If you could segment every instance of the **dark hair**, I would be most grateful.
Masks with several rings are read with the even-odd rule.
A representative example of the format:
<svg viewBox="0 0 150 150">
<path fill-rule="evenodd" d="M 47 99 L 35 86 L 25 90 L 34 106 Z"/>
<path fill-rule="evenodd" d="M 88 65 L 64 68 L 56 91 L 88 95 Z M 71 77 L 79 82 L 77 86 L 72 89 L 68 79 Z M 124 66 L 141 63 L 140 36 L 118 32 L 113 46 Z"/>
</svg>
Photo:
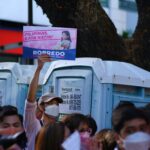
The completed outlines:
<svg viewBox="0 0 150 150">
<path fill-rule="evenodd" d="M 18 117 L 20 121 L 22 126 L 23 126 L 23 116 L 20 114 L 18 114 L 18 109 L 14 106 L 8 105 L 4 105 L 6 106 L 2 106 L 0 109 L 0 123 L 3 122 L 4 118 L 8 116 L 13 116 L 14 115 L 18 116 Z"/>
<path fill-rule="evenodd" d="M 91 136 L 95 135 L 95 134 L 97 130 L 97 125 L 95 120 L 89 115 L 86 116 L 88 127 L 92 129 L 92 131 L 90 135 Z"/>
<path fill-rule="evenodd" d="M 73 133 L 76 129 L 77 131 L 81 123 L 87 122 L 86 118 L 83 114 L 75 113 L 74 114 L 68 115 L 69 116 L 65 118 L 67 119 L 64 120 L 65 125 L 69 128 L 71 133 Z"/>
<path fill-rule="evenodd" d="M 4 121 L 2 120 L 7 116 L 18 115 L 18 111 L 16 107 L 9 105 L 4 105 L 6 106 L 1 107 L 0 114 L 0 122 Z"/>
<path fill-rule="evenodd" d="M 138 118 L 145 120 L 147 124 L 149 123 L 148 119 L 144 112 L 141 110 L 137 108 L 127 108 L 129 109 L 125 108 L 124 109 L 123 108 L 117 109 L 113 111 L 112 120 L 112 124 L 114 129 L 118 134 L 120 131 L 124 126 L 125 122 L 135 119 L 139 119 Z"/>
<path fill-rule="evenodd" d="M 39 132 L 36 138 L 35 150 L 51 150 L 49 149 L 54 150 L 63 150 L 63 147 L 62 149 L 61 145 L 63 142 L 64 141 L 65 127 L 64 123 L 60 122 L 58 123 L 50 124 L 46 126 L 43 127 Z"/>
<path fill-rule="evenodd" d="M 132 102 L 126 101 L 120 101 L 113 111 L 112 114 L 112 124 L 114 127 L 117 123 L 118 125 L 118 120 L 120 119 L 121 115 L 121 113 L 127 109 L 134 108 L 135 108 L 134 104 Z"/>
<path fill-rule="evenodd" d="M 98 132 L 95 136 L 96 140 L 100 141 L 101 142 L 103 146 L 103 150 L 114 150 L 115 146 L 116 148 L 117 142 L 116 144 L 115 134 L 113 130 L 111 129 L 102 129 L 102 130 Z"/>
<path fill-rule="evenodd" d="M 126 108 L 135 108 L 135 106 L 132 102 L 128 101 L 120 101 L 116 107 L 115 109 Z"/>
<path fill-rule="evenodd" d="M 68 40 L 71 42 L 70 32 L 68 31 L 62 31 L 62 35 L 63 33 L 66 34 L 68 37 L 67 41 Z"/>
</svg>

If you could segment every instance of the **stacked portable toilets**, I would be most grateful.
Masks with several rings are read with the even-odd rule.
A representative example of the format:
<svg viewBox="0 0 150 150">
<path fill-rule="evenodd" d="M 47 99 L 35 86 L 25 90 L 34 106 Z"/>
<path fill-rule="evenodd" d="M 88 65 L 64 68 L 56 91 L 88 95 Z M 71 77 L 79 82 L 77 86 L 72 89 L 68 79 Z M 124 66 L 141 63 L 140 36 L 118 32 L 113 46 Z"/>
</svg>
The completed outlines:
<svg viewBox="0 0 150 150">
<path fill-rule="evenodd" d="M 42 92 L 44 93 L 49 92 L 53 92 L 59 96 L 63 97 L 64 102 L 60 106 L 60 114 L 67 114 L 77 112 L 75 113 L 91 114 L 97 122 L 98 129 L 107 128 L 111 128 L 111 117 L 113 108 L 121 101 L 129 101 L 133 102 L 137 106 L 143 106 L 149 102 L 150 102 L 150 72 L 147 71 L 128 63 L 113 61 L 104 61 L 100 59 L 96 58 L 78 58 L 74 61 L 54 61 L 49 68 L 44 78 L 42 85 Z"/>
<path fill-rule="evenodd" d="M 100 59 L 96 58 L 78 58 L 74 61 L 66 61 L 61 60 L 55 61 L 51 63 L 46 63 L 40 75 L 39 88 L 37 92 L 37 98 L 46 92 L 53 93 L 63 98 L 64 102 L 60 106 L 60 113 L 63 115 L 73 113 L 78 113 L 89 114 L 96 120 L 99 130 L 103 128 L 111 128 L 111 117 L 113 108 L 116 107 L 119 102 L 124 101 L 128 101 L 133 102 L 136 106 L 141 107 L 150 102 L 150 72 L 147 71 L 128 63 L 113 61 L 104 61 Z M 36 68 L 36 65 L 20 65 L 16 63 L 0 63 L 0 104 L 3 105 L 10 104 L 18 107 L 20 113 L 23 113 L 24 105 L 28 90 L 29 84 L 32 78 Z"/>
</svg>

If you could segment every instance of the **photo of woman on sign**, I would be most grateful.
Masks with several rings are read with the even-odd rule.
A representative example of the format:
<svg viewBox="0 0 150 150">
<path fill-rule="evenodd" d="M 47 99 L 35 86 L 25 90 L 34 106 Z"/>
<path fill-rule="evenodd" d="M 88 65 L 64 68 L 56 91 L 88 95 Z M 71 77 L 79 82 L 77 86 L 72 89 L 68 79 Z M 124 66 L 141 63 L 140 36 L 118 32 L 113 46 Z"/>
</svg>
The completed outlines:
<svg viewBox="0 0 150 150">
<path fill-rule="evenodd" d="M 56 50 L 66 50 L 70 49 L 71 45 L 71 41 L 70 32 L 68 31 L 62 31 L 61 41 L 57 43 L 57 45 L 53 48 Z"/>
</svg>

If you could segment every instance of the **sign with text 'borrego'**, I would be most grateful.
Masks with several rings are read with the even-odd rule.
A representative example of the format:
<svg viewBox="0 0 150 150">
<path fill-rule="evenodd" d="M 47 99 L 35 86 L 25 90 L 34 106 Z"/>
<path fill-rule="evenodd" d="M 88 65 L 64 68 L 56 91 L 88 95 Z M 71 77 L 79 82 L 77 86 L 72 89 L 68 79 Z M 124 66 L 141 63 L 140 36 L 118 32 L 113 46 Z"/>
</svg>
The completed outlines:
<svg viewBox="0 0 150 150">
<path fill-rule="evenodd" d="M 51 58 L 56 59 L 61 59 L 74 60 L 76 56 L 76 45 L 77 33 L 77 29 L 71 28 L 65 28 L 47 27 L 28 26 L 24 26 L 23 29 L 23 57 L 28 58 L 36 58 L 40 55 L 44 54 L 48 54 Z"/>
</svg>

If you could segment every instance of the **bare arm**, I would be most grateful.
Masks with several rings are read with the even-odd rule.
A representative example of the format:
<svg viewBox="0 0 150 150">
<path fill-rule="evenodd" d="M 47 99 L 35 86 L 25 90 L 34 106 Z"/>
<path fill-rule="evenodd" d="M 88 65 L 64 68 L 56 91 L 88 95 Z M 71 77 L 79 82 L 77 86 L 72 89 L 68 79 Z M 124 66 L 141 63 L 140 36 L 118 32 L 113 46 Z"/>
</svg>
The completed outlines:
<svg viewBox="0 0 150 150">
<path fill-rule="evenodd" d="M 45 62 L 51 62 L 51 60 L 49 56 L 47 55 L 41 55 L 40 57 L 39 55 L 38 61 L 38 65 L 35 72 L 31 82 L 29 86 L 29 89 L 27 98 L 28 102 L 33 103 L 35 102 L 36 98 L 36 93 L 38 86 L 39 76 L 41 71 L 43 67 Z"/>
</svg>

